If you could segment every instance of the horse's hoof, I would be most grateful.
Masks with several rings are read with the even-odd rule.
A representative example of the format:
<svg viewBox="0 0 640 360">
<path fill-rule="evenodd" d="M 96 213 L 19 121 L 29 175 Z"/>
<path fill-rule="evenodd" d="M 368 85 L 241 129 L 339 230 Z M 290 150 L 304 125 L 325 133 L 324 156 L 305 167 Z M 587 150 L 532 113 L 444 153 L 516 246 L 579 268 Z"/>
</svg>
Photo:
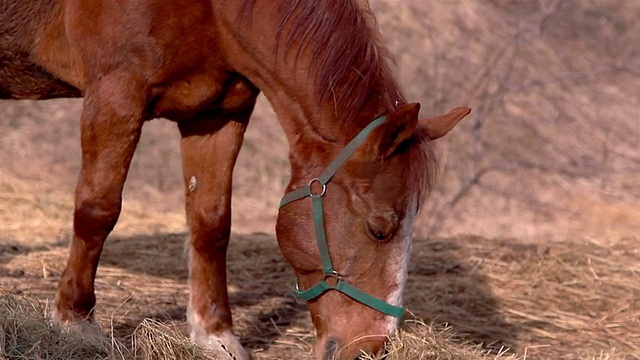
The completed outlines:
<svg viewBox="0 0 640 360">
<path fill-rule="evenodd" d="M 67 320 L 60 316 L 59 311 L 53 310 L 51 314 L 51 318 L 53 323 L 58 325 L 65 330 L 71 332 L 84 336 L 91 337 L 102 337 L 102 332 L 100 327 L 95 320 L 91 318 L 72 320 Z"/>
<path fill-rule="evenodd" d="M 226 331 L 218 335 L 210 334 L 199 336 L 192 335 L 192 340 L 202 347 L 206 355 L 214 359 L 227 360 L 251 360 L 252 358 L 243 347 L 234 335 L 230 331 Z"/>
</svg>

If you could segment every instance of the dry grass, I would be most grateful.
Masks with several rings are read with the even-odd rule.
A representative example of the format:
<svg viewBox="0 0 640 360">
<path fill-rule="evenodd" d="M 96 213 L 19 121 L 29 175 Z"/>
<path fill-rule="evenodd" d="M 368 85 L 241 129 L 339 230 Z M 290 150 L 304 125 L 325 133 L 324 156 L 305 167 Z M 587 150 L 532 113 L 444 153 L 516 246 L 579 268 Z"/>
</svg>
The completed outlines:
<svg viewBox="0 0 640 360">
<path fill-rule="evenodd" d="M 134 358 L 154 360 L 175 359 L 180 359 L 205 360 L 209 359 L 200 348 L 189 342 L 185 338 L 179 331 L 160 322 L 150 319 L 146 319 L 135 329 L 132 341 L 134 352 Z"/>
<path fill-rule="evenodd" d="M 61 328 L 50 324 L 46 315 L 48 311 L 38 302 L 32 299 L 22 299 L 9 295 L 1 295 L 0 300 L 0 358 L 6 359 L 117 359 L 112 356 L 112 344 L 108 339 L 96 336 L 85 336 L 65 331 Z"/>
<path fill-rule="evenodd" d="M 38 302 L 32 299 L 5 295 L 0 298 L 0 359 L 67 359 L 74 360 L 97 359 L 119 360 L 124 359 L 173 360 L 203 360 L 208 359 L 201 349 L 191 343 L 175 328 L 151 319 L 144 319 L 132 334 L 130 347 L 126 347 L 121 339 L 117 339 L 110 335 L 104 337 L 83 335 L 70 332 L 50 323 L 48 311 Z M 482 359 L 487 352 L 478 345 L 457 341 L 450 327 L 432 327 L 418 319 L 406 320 L 404 328 L 389 342 L 387 359 Z M 363 359 L 375 359 L 366 354 Z M 503 358 L 500 354 L 494 358 Z"/>
<path fill-rule="evenodd" d="M 110 360 L 135 359 L 160 360 L 168 359 L 183 360 L 203 360 L 208 359 L 198 347 L 188 342 L 180 331 L 154 320 L 147 319 L 138 325 L 129 338 L 131 344 L 125 345 L 125 339 L 115 338 L 112 332 L 104 336 L 73 332 L 54 324 L 50 320 L 51 315 L 48 309 L 35 299 L 3 294 L 0 298 L 0 359 L 49 360 L 56 360 L 60 359 L 71 360 L 101 359 Z"/>
<path fill-rule="evenodd" d="M 555 358 L 578 359 L 633 359 L 640 351 L 640 274 L 638 238 L 627 238 L 609 243 L 587 240 L 579 242 L 552 242 L 543 245 L 468 236 L 427 240 L 416 239 L 406 294 L 406 304 L 411 312 L 402 329 L 390 343 L 388 359 L 473 359 L 496 358 L 541 359 Z M 98 275 L 99 322 L 110 327 L 110 333 L 119 343 L 127 343 L 132 336 L 140 341 L 152 338 L 162 344 L 162 353 L 171 354 L 180 351 L 193 351 L 184 335 L 171 335 L 169 329 L 185 334 L 186 283 L 187 271 L 183 260 L 176 256 L 161 255 L 181 253 L 184 235 L 137 236 L 112 239 L 107 245 Z M 258 359 L 278 359 L 283 358 L 310 359 L 313 329 L 304 305 L 295 300 L 291 292 L 292 276 L 278 251 L 274 237 L 266 234 L 235 235 L 229 255 L 230 293 L 238 335 Z M 33 267 L 24 259 L 39 257 L 37 249 L 32 255 L 26 247 L 21 254 L 0 254 L 0 260 L 8 271 L 21 271 L 21 277 L 1 279 L 0 286 L 12 293 L 20 293 L 29 288 L 45 289 L 44 298 L 52 298 L 54 289 L 37 266 Z M 45 257 L 64 261 L 64 251 L 53 248 Z M 137 354 L 145 353 L 154 358 L 160 355 L 138 342 Z M 20 305 L 30 310 L 35 322 L 42 321 L 34 312 L 41 311 L 37 305 Z M 11 297 L 4 297 L 2 307 L 16 308 Z M 32 338 L 25 338 L 21 348 L 38 343 Z M 57 330 L 46 324 L 43 332 L 51 331 L 59 337 Z"/>
<path fill-rule="evenodd" d="M 601 352 L 615 354 L 614 359 L 640 353 L 640 266 L 637 261 L 640 257 L 637 247 L 639 238 L 626 238 L 607 244 L 595 241 L 536 243 L 525 244 L 510 240 L 465 237 L 456 239 L 445 239 L 417 243 L 414 265 L 411 271 L 414 280 L 408 284 L 407 301 L 417 314 L 447 322 L 456 332 L 496 350 L 507 348 L 516 349 L 519 355 L 531 358 L 597 358 Z M 430 294 L 422 298 L 413 294 Z"/>
<path fill-rule="evenodd" d="M 362 360 L 383 360 L 431 359 L 448 360 L 471 359 L 518 359 L 516 355 L 509 355 L 509 349 L 505 349 L 494 354 L 489 350 L 483 349 L 481 345 L 462 340 L 457 336 L 451 327 L 444 325 L 429 325 L 419 318 L 405 320 L 404 325 L 388 344 L 386 348 L 387 352 L 385 356 L 375 356 L 364 354 Z"/>
</svg>

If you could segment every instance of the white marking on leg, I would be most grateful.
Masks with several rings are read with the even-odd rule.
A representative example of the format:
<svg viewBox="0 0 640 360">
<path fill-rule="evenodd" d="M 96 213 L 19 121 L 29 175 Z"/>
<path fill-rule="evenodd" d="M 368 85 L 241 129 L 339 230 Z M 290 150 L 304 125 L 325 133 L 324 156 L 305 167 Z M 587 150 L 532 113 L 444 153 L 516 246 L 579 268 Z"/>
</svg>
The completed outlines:
<svg viewBox="0 0 640 360">
<path fill-rule="evenodd" d="M 216 334 L 207 332 L 202 324 L 202 318 L 189 307 L 187 311 L 187 318 L 190 325 L 190 337 L 193 342 L 199 344 L 204 350 L 206 355 L 215 359 L 228 360 L 249 360 L 250 356 L 243 347 L 235 336 L 229 329 Z"/>
<path fill-rule="evenodd" d="M 99 325 L 95 320 L 91 319 L 80 319 L 68 321 L 62 320 L 60 314 L 59 316 L 58 310 L 54 308 L 51 312 L 51 318 L 54 323 L 59 325 L 63 330 L 75 333 L 84 336 L 91 338 L 92 337 L 101 337 L 102 333 L 101 329 Z"/>
<path fill-rule="evenodd" d="M 191 176 L 188 183 L 188 188 L 190 192 L 194 192 L 196 189 L 197 185 L 197 181 L 195 176 Z"/>
</svg>

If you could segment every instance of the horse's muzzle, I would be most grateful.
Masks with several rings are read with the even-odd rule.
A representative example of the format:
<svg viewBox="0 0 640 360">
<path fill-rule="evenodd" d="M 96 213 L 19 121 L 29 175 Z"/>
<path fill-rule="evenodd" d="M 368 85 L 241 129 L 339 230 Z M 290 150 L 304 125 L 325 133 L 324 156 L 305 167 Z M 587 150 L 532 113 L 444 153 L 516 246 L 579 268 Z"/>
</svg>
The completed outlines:
<svg viewBox="0 0 640 360">
<path fill-rule="evenodd" d="M 361 354 L 357 354 L 349 356 L 346 354 L 342 353 L 342 349 L 341 345 L 339 341 L 333 338 L 329 338 L 325 345 L 323 360 L 358 360 L 362 359 Z"/>
</svg>

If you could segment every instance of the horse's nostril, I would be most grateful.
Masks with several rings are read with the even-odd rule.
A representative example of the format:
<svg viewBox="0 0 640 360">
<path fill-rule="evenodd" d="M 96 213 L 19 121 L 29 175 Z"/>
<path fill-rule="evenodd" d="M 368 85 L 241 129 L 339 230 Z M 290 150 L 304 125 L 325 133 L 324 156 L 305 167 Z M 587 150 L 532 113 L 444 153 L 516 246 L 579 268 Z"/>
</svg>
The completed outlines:
<svg viewBox="0 0 640 360">
<path fill-rule="evenodd" d="M 337 356 L 339 345 L 338 341 L 332 338 L 328 338 L 325 349 L 325 354 L 324 359 L 328 360 L 332 360 L 337 359 Z"/>
</svg>

